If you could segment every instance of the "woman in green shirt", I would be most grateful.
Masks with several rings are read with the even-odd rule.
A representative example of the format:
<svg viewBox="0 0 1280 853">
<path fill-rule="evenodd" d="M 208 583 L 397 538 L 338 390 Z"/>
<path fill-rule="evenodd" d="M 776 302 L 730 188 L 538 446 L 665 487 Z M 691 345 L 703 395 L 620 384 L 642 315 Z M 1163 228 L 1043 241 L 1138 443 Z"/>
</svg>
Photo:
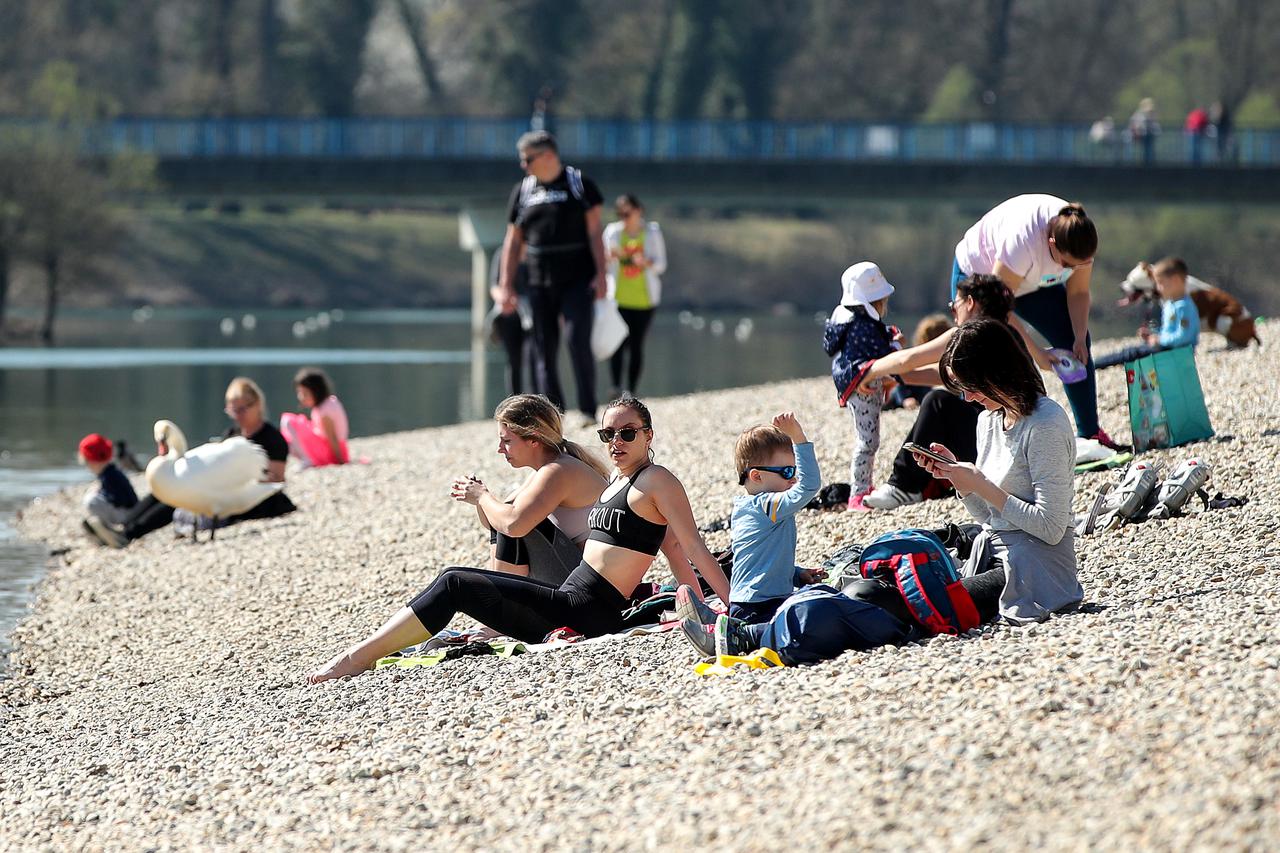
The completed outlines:
<svg viewBox="0 0 1280 853">
<path fill-rule="evenodd" d="M 657 222 L 645 221 L 643 207 L 633 194 L 623 194 L 616 199 L 615 206 L 618 220 L 606 226 L 602 237 L 608 264 L 607 275 L 608 295 L 617 302 L 621 314 L 629 330 L 627 338 L 611 358 L 612 395 L 620 395 L 623 389 L 630 394 L 636 393 L 643 362 L 643 345 L 652 317 L 661 297 L 661 274 L 666 271 L 667 262 L 664 238 Z M 624 363 L 629 359 L 627 385 L 623 384 Z"/>
</svg>

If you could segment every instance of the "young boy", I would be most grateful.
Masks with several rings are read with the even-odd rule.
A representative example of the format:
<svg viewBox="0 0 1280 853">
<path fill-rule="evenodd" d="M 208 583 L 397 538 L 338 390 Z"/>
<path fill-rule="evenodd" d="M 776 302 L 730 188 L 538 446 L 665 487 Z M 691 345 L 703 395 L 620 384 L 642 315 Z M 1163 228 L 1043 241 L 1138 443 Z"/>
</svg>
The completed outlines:
<svg viewBox="0 0 1280 853">
<path fill-rule="evenodd" d="M 100 540 L 104 538 L 97 530 L 101 525 L 116 526 L 123 524 L 130 509 L 137 505 L 138 499 L 129 479 L 113 462 L 113 443 L 100 434 L 94 433 L 84 437 L 78 445 L 79 455 L 83 463 L 98 480 L 97 486 L 90 488 L 83 497 L 83 504 L 90 517 L 83 522 L 85 529 Z"/>
<path fill-rule="evenodd" d="M 814 449 L 793 413 L 785 412 L 773 417 L 772 426 L 761 425 L 749 428 L 738 437 L 734 452 L 735 467 L 746 494 L 735 498 L 731 519 L 733 563 L 729 608 L 732 616 L 751 623 L 770 620 L 779 605 L 799 586 L 817 581 L 815 570 L 800 570 L 795 566 L 796 526 L 794 515 L 820 491 L 821 480 Z M 683 585 L 677 592 L 677 614 L 683 619 L 706 622 L 716 615 L 699 602 L 691 589 Z"/>
<path fill-rule="evenodd" d="M 1181 258 L 1167 257 L 1154 265 L 1150 271 L 1161 300 L 1161 328 L 1154 334 L 1145 324 L 1137 331 L 1145 344 L 1126 348 L 1095 360 L 1095 369 L 1113 366 L 1164 350 L 1184 346 L 1195 346 L 1198 342 L 1200 323 L 1199 313 L 1187 289 L 1187 266 Z"/>
</svg>

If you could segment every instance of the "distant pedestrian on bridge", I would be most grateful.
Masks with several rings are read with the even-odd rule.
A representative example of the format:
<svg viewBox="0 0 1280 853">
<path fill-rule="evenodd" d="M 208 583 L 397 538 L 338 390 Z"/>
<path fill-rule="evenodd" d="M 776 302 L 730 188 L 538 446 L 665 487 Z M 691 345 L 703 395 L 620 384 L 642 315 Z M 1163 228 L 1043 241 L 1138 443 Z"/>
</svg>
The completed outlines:
<svg viewBox="0 0 1280 853">
<path fill-rule="evenodd" d="M 508 215 L 509 222 L 503 246 L 500 296 L 503 313 L 516 312 L 515 272 L 522 250 L 526 252 L 530 306 L 533 318 L 535 388 L 564 411 L 566 403 L 559 379 L 558 362 L 561 316 L 568 339 L 568 349 L 577 386 L 579 410 L 594 424 L 596 405 L 596 363 L 590 346 L 594 301 L 606 296 L 605 265 L 601 218 L 603 198 L 597 186 L 574 167 L 562 165 L 554 137 L 545 132 L 530 131 L 516 141 L 521 163 L 528 175 L 512 190 Z"/>
</svg>

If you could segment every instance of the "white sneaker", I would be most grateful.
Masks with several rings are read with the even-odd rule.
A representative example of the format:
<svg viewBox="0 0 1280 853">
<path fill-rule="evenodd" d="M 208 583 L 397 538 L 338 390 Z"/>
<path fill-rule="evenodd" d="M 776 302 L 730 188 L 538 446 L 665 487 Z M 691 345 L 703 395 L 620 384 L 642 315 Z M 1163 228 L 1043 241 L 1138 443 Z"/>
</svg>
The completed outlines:
<svg viewBox="0 0 1280 853">
<path fill-rule="evenodd" d="M 907 492 L 889 483 L 885 483 L 864 496 L 862 501 L 865 506 L 880 510 L 890 510 L 906 505 L 923 502 L 923 493 L 913 493 Z"/>
</svg>

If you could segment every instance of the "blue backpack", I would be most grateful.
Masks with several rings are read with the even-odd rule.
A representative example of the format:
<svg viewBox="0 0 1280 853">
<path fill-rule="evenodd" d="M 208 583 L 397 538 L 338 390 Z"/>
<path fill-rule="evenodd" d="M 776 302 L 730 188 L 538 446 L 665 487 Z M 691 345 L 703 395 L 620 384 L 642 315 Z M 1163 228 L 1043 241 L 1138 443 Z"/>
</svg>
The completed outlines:
<svg viewBox="0 0 1280 853">
<path fill-rule="evenodd" d="M 913 618 L 931 634 L 957 634 L 976 627 L 980 622 L 976 606 L 960 580 L 954 559 L 938 537 L 930 531 L 921 529 L 906 529 L 881 535 L 868 544 L 862 552 L 859 565 L 862 577 L 880 580 L 896 587 Z"/>
</svg>

